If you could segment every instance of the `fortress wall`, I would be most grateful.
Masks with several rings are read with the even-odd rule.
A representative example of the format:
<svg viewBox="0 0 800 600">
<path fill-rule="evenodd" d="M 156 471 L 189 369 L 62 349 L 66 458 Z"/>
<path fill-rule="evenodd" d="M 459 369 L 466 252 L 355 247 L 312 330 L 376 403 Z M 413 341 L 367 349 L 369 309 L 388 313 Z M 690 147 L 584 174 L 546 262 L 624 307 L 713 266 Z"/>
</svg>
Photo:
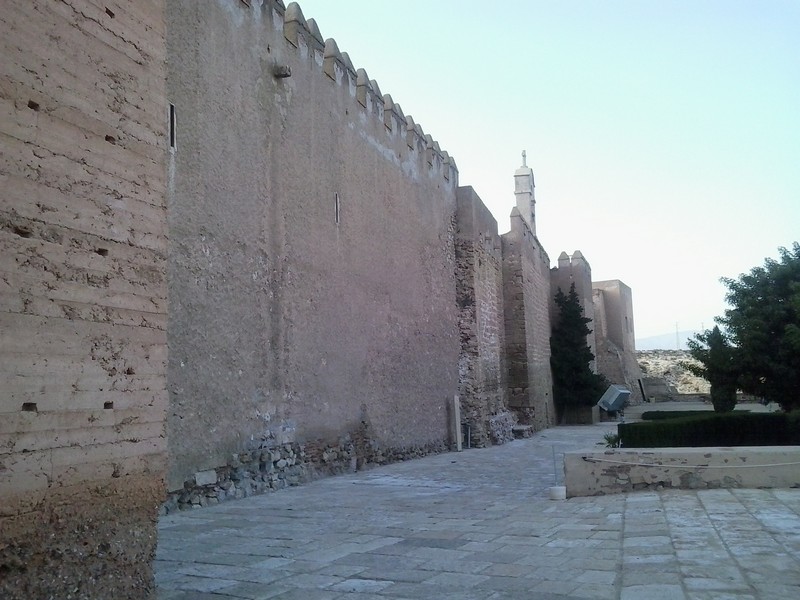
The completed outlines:
<svg viewBox="0 0 800 600">
<path fill-rule="evenodd" d="M 472 187 L 459 187 L 457 191 L 456 277 L 461 339 L 461 353 L 459 361 L 461 411 L 462 421 L 470 426 L 470 446 L 478 447 L 505 442 L 513 438 L 511 427 L 514 421 L 507 409 L 506 368 L 504 357 L 505 335 L 503 316 L 503 295 L 501 242 L 496 221 Z"/>
<path fill-rule="evenodd" d="M 550 312 L 549 307 L 551 295 L 549 258 L 516 207 L 512 210 L 510 231 L 502 236 L 504 296 L 504 311 L 508 368 L 509 404 L 518 414 L 521 422 L 532 425 L 536 431 L 555 424 L 550 363 Z"/>
<path fill-rule="evenodd" d="M 606 304 L 607 296 L 602 289 L 593 289 L 593 295 L 594 313 L 595 317 L 594 328 L 596 343 L 596 361 L 598 372 L 606 376 L 611 383 L 625 385 L 625 377 L 622 367 L 622 349 L 613 342 L 608 334 L 608 324 Z"/>
<path fill-rule="evenodd" d="M 627 340 L 624 329 L 624 320 L 626 316 L 623 292 L 619 282 L 614 280 L 591 283 L 594 290 L 600 290 L 604 298 L 604 305 L 607 336 L 610 341 L 621 349 L 625 349 Z"/>
<path fill-rule="evenodd" d="M 448 441 L 448 402 L 458 391 L 459 338 L 456 301 L 454 241 L 457 170 L 445 151 L 360 69 L 291 4 L 284 12 L 281 2 L 176 1 L 168 3 L 169 98 L 177 112 L 177 147 L 169 162 L 170 242 L 169 390 L 170 489 L 177 489 L 196 472 L 226 464 L 233 453 L 279 443 L 338 443 L 342 448 L 353 442 L 356 462 L 368 460 L 374 448 L 442 448 Z"/>
<path fill-rule="evenodd" d="M 603 374 L 613 383 L 627 386 L 631 391 L 631 404 L 637 404 L 644 401 L 638 381 L 642 376 L 636 357 L 633 318 L 632 291 L 629 287 L 619 280 L 592 282 L 595 320 L 597 324 L 595 331 L 597 350 L 596 356 L 598 371 Z"/>
<path fill-rule="evenodd" d="M 4 598 L 93 598 L 152 597 L 153 585 L 150 563 L 156 543 L 155 518 L 164 494 L 166 382 L 166 257 L 165 170 L 166 132 L 164 14 L 161 0 L 134 3 L 78 1 L 36 3 L 8 0 L 0 13 L 0 111 L 0 381 L 0 596 Z"/>
</svg>

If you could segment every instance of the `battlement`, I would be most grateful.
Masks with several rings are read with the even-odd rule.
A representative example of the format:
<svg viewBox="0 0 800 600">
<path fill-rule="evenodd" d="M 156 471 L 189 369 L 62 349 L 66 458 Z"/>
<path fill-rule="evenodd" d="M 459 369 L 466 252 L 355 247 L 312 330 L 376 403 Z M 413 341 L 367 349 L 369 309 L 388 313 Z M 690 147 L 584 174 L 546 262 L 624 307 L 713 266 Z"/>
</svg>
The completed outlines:
<svg viewBox="0 0 800 600">
<path fill-rule="evenodd" d="M 458 172 L 455 161 L 430 134 L 426 134 L 421 126 L 409 115 L 405 115 L 400 105 L 388 94 L 383 94 L 377 81 L 370 78 L 365 69 L 355 67 L 349 55 L 340 50 L 335 38 L 323 38 L 318 23 L 312 18 L 306 19 L 299 4 L 294 1 L 285 6 L 283 0 L 265 0 L 244 2 L 240 0 L 237 4 L 243 14 L 251 13 L 252 17 L 263 21 L 274 33 L 281 33 L 283 48 L 270 48 L 272 59 L 272 72 L 275 77 L 298 78 L 305 74 L 292 72 L 284 62 L 288 62 L 291 55 L 303 61 L 311 77 L 323 77 L 331 85 L 337 86 L 351 98 L 362 122 L 367 128 L 381 125 L 381 137 L 370 140 L 393 150 L 383 156 L 404 165 L 409 157 L 431 176 L 440 176 L 451 186 L 456 187 L 458 183 Z"/>
<path fill-rule="evenodd" d="M 567 268 L 572 267 L 574 268 L 580 266 L 581 268 L 590 269 L 589 264 L 580 250 L 575 250 L 572 255 L 568 255 L 566 252 L 562 251 L 558 258 L 558 266 L 554 268 Z"/>
</svg>

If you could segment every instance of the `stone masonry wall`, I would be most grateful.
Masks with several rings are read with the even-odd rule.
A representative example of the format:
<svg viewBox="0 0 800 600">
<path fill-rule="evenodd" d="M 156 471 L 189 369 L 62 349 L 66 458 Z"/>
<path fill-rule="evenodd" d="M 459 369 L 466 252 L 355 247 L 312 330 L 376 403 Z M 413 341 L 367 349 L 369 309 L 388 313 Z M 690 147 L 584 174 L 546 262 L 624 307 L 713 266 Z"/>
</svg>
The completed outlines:
<svg viewBox="0 0 800 600">
<path fill-rule="evenodd" d="M 323 40 L 316 22 L 305 19 L 297 5 L 271 1 L 259 2 L 174 0 L 167 3 L 168 92 L 177 120 L 176 148 L 169 160 L 170 243 L 169 286 L 171 297 L 169 325 L 169 490 L 180 491 L 197 473 L 225 467 L 232 455 L 285 444 L 332 444 L 367 427 L 373 443 L 384 449 L 431 447 L 449 442 L 449 404 L 458 392 L 459 336 L 457 318 L 454 245 L 457 172 L 451 158 L 361 69 L 357 70 L 332 39 Z M 362 462 L 369 458 L 364 445 L 356 448 Z"/>
<path fill-rule="evenodd" d="M 504 311 L 508 368 L 509 406 L 515 410 L 521 423 L 531 425 L 536 431 L 555 424 L 555 413 L 552 394 L 552 376 L 550 366 L 550 317 L 549 306 L 551 293 L 549 259 L 516 207 L 511 212 L 511 230 L 502 236 L 504 295 Z"/>
<path fill-rule="evenodd" d="M 6 0 L 0 12 L 0 368 L 0 597 L 7 599 L 62 598 L 148 598 L 154 593 L 150 562 L 155 550 L 157 509 L 164 496 L 166 381 L 166 258 L 165 171 L 166 131 L 164 15 L 162 1 L 124 2 Z"/>
<path fill-rule="evenodd" d="M 598 372 L 606 376 L 610 382 L 626 386 L 631 392 L 630 404 L 638 404 L 644 401 L 639 382 L 642 374 L 636 358 L 633 335 L 633 317 L 631 291 L 622 282 L 612 281 L 608 282 L 593 282 L 593 298 L 595 321 L 596 357 Z M 625 321 L 627 317 L 629 330 L 625 333 Z"/>
<path fill-rule="evenodd" d="M 503 443 L 513 438 L 512 428 L 514 419 L 507 409 L 506 368 L 504 357 L 505 335 L 503 316 L 503 297 L 501 241 L 494 218 L 471 187 L 460 187 L 457 191 L 457 232 L 456 239 L 457 293 L 461 339 L 461 352 L 459 362 L 461 413 L 463 423 L 469 426 L 470 446 L 477 447 Z"/>
</svg>

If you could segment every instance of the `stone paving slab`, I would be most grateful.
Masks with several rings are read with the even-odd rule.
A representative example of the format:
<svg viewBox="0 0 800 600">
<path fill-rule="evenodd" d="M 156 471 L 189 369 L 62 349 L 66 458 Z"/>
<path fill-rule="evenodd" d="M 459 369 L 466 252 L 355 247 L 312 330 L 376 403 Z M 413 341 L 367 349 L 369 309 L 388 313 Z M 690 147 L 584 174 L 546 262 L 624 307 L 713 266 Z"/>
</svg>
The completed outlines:
<svg viewBox="0 0 800 600">
<path fill-rule="evenodd" d="M 317 481 L 301 487 L 161 517 L 155 569 L 159 600 L 291 600 L 402 600 L 427 598 L 469 600 L 572 600 L 580 598 L 619 600 L 795 600 L 800 597 L 800 490 L 673 490 L 555 501 L 547 500 L 547 489 L 554 484 L 553 452 L 560 453 L 594 446 L 614 424 L 591 426 L 554 428 L 504 446 L 439 455 Z"/>
</svg>

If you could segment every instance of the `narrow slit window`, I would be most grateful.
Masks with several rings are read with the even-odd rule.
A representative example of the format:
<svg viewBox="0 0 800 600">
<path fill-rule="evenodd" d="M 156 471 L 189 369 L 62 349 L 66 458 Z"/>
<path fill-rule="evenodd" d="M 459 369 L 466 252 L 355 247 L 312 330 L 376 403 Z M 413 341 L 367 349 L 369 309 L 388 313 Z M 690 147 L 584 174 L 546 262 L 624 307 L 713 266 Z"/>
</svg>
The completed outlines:
<svg viewBox="0 0 800 600">
<path fill-rule="evenodd" d="M 176 112 L 174 104 L 170 103 L 169 106 L 169 145 L 172 150 L 176 149 Z"/>
<path fill-rule="evenodd" d="M 338 193 L 335 193 L 334 204 L 335 204 L 334 209 L 335 223 L 338 224 L 340 223 L 340 198 Z"/>
</svg>

